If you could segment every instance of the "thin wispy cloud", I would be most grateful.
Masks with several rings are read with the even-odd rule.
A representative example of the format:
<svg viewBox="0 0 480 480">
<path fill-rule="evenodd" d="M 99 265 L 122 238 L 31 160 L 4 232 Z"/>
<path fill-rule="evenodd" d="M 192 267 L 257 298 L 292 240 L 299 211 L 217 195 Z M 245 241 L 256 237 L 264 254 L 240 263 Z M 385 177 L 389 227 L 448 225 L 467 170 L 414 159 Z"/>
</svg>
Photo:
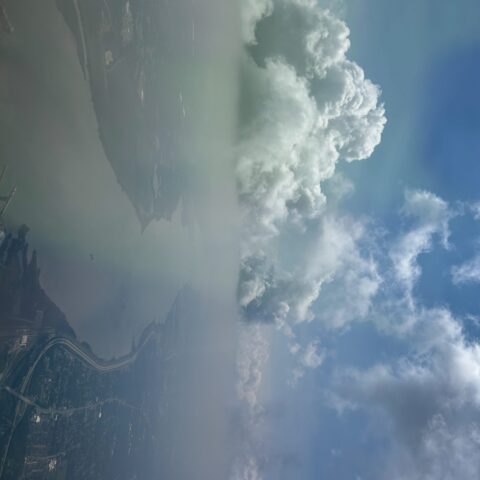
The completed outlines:
<svg viewBox="0 0 480 480">
<path fill-rule="evenodd" d="M 480 253 L 477 253 L 471 258 L 462 263 L 463 264 L 453 266 L 451 270 L 452 277 L 453 283 L 457 285 L 477 283 L 480 282 Z"/>
</svg>

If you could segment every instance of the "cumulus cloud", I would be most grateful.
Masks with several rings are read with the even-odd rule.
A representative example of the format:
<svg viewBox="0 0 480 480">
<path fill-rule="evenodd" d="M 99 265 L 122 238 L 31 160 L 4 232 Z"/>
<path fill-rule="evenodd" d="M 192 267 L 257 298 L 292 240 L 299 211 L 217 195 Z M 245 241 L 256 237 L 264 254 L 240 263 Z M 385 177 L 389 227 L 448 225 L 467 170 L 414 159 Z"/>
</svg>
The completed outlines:
<svg viewBox="0 0 480 480">
<path fill-rule="evenodd" d="M 283 57 L 301 75 L 307 77 L 323 77 L 329 68 L 343 61 L 350 47 L 349 30 L 344 22 L 331 13 L 329 9 L 319 7 L 317 2 L 313 0 L 272 0 L 273 8 L 268 16 L 257 25 L 257 35 L 258 45 L 252 49 L 255 58 L 266 58 Z"/>
<path fill-rule="evenodd" d="M 258 413 L 259 403 L 258 397 L 261 386 L 263 372 L 269 357 L 269 342 L 264 328 L 260 325 L 251 325 L 241 327 L 237 359 L 237 369 L 238 373 L 237 390 L 239 398 L 246 403 L 250 411 L 254 413 Z"/>
<path fill-rule="evenodd" d="M 348 26 L 312 0 L 244 0 L 242 6 L 242 34 L 246 47 L 242 62 L 241 128 L 236 153 L 236 178 L 242 218 L 241 262 L 238 290 L 238 301 L 245 324 L 239 350 L 239 371 L 238 394 L 247 407 L 248 432 L 232 474 L 234 479 L 256 480 L 262 476 L 254 435 L 258 430 L 257 420 L 261 405 L 262 374 L 268 358 L 268 342 L 265 337 L 265 324 L 275 325 L 288 339 L 290 351 L 297 359 L 297 375 L 301 376 L 305 370 L 320 367 L 325 355 L 316 341 L 303 345 L 296 337 L 294 329 L 299 323 L 311 321 L 314 317 L 312 306 L 318 299 L 322 287 L 338 277 L 352 292 L 344 309 L 333 317 L 338 325 L 366 315 L 380 283 L 374 260 L 362 256 L 357 244 L 364 234 L 362 222 L 326 215 L 327 200 L 323 184 L 334 177 L 338 162 L 362 160 L 370 156 L 379 142 L 386 121 L 384 107 L 379 101 L 380 89 L 365 77 L 363 70 L 346 56 L 350 45 Z M 352 188 L 338 176 L 339 182 L 331 182 L 335 200 Z"/>
<path fill-rule="evenodd" d="M 479 242 L 477 238 L 477 251 L 473 257 L 458 265 L 453 266 L 451 269 L 452 280 L 455 285 L 460 285 L 480 282 L 480 252 L 478 248 Z M 476 202 L 468 205 L 468 210 L 475 220 L 480 220 L 480 202 Z"/>
<path fill-rule="evenodd" d="M 419 318 L 407 340 L 412 352 L 391 364 L 379 364 L 366 370 L 349 369 L 341 372 L 337 379 L 336 397 L 350 408 L 366 408 L 376 417 L 384 415 L 387 421 L 381 422 L 383 433 L 393 441 L 390 478 L 429 478 L 464 479 L 477 478 L 480 473 L 480 462 L 463 463 L 464 458 L 477 444 L 479 427 L 477 411 L 480 406 L 480 345 L 467 341 L 460 323 L 447 309 L 426 309 L 418 312 Z M 451 455 L 444 455 L 450 447 Z M 441 471 L 443 476 L 436 476 Z"/>
<path fill-rule="evenodd" d="M 273 234 L 277 235 L 283 222 L 302 212 L 309 216 L 314 216 L 325 200 L 320 190 L 320 181 L 331 176 L 334 162 L 330 157 L 321 164 L 304 155 L 303 149 L 313 147 L 311 135 L 317 120 L 315 101 L 310 95 L 306 80 L 298 76 L 293 68 L 281 60 L 269 59 L 265 68 L 259 68 L 250 60 L 252 74 L 258 76 L 256 82 L 264 89 L 259 112 L 249 125 L 239 149 L 237 167 L 237 177 L 239 193 L 245 216 L 245 224 L 249 235 L 254 235 L 256 241 L 267 239 Z"/>
<path fill-rule="evenodd" d="M 335 284 L 335 294 L 329 293 L 328 308 L 321 305 L 322 314 L 318 317 L 330 328 L 338 328 L 353 320 L 365 318 L 381 282 L 373 257 L 363 255 L 359 244 L 367 234 L 364 222 L 346 217 L 326 215 L 321 219 L 318 229 L 299 255 L 300 263 L 293 262 L 297 267 L 290 270 L 277 270 L 269 263 L 266 254 L 248 258 L 242 271 L 243 278 L 239 285 L 239 297 L 244 314 L 249 321 L 242 326 L 238 365 L 239 377 L 238 390 L 240 398 L 246 403 L 249 413 L 247 422 L 251 437 L 259 429 L 258 420 L 263 409 L 259 393 L 262 387 L 262 379 L 269 352 L 268 327 L 272 324 L 287 337 L 290 352 L 294 360 L 294 367 L 286 381 L 293 386 L 308 370 L 321 367 L 327 353 L 318 340 L 304 343 L 296 337 L 295 329 L 299 324 L 313 320 L 312 304 L 318 299 L 322 285 Z M 257 450 L 255 442 L 251 439 L 245 442 L 235 468 L 237 478 L 246 478 L 250 475 L 258 474 L 258 461 L 253 453 Z"/>
<path fill-rule="evenodd" d="M 435 240 L 445 248 L 449 248 L 450 221 L 458 213 L 444 201 L 431 193 L 423 191 L 407 191 L 401 212 L 404 220 L 403 229 L 392 242 L 388 236 L 383 247 L 386 255 L 375 263 L 380 276 L 387 281 L 381 297 L 372 308 L 372 318 L 383 334 L 395 336 L 399 352 L 366 369 L 341 368 L 334 376 L 332 389 L 325 398 L 343 416 L 347 410 L 362 410 L 370 415 L 374 436 L 384 438 L 389 448 L 380 477 L 402 480 L 443 478 L 447 480 L 480 478 L 480 463 L 473 452 L 478 450 L 480 439 L 480 344 L 447 307 L 425 307 L 414 288 L 421 274 L 418 256 L 433 249 Z M 477 256 L 454 268 L 451 273 L 457 283 L 475 281 Z"/>
<path fill-rule="evenodd" d="M 326 189 L 326 194 L 329 198 L 330 202 L 334 201 L 338 201 L 351 196 L 355 192 L 355 187 L 352 181 L 345 177 L 342 173 L 337 171 L 328 181 L 325 185 Z"/>
<path fill-rule="evenodd" d="M 258 22 L 261 18 L 270 14 L 273 9 L 273 0 L 243 0 L 241 4 L 241 14 L 242 18 L 241 22 L 242 32 L 242 39 L 247 44 L 252 44 L 256 43 L 255 34 L 255 29 Z"/>
<path fill-rule="evenodd" d="M 311 341 L 307 346 L 301 358 L 302 365 L 308 368 L 316 368 L 322 364 L 324 359 L 324 353 L 319 350 L 319 341 Z"/>
<path fill-rule="evenodd" d="M 392 238 L 370 221 L 361 218 L 355 219 L 327 211 L 315 222 L 316 230 L 305 233 L 300 254 L 290 257 L 290 269 L 284 269 L 264 253 L 257 258 L 249 257 L 240 286 L 250 286 L 239 295 L 246 317 L 255 320 L 251 325 L 258 326 L 262 321 L 275 324 L 287 335 L 290 352 L 295 359 L 289 382 L 293 385 L 310 369 L 320 367 L 326 358 L 326 352 L 317 341 L 300 342 L 294 332 L 300 323 L 312 320 L 314 309 L 318 321 L 330 331 L 344 327 L 354 321 L 369 319 L 387 335 L 395 335 L 409 353 L 390 363 L 380 363 L 366 370 L 348 369 L 339 372 L 329 398 L 339 412 L 354 408 L 361 408 L 371 412 L 374 417 L 386 419 L 381 424 L 385 435 L 394 443 L 390 465 L 391 478 L 429 478 L 430 471 L 435 472 L 432 450 L 434 443 L 432 422 L 441 417 L 455 445 L 470 445 L 463 436 L 473 432 L 463 420 L 463 412 L 470 420 L 480 405 L 480 346 L 466 338 L 461 322 L 446 308 L 425 308 L 415 295 L 414 288 L 421 274 L 418 256 L 432 249 L 436 240 L 442 247 L 448 247 L 450 221 L 456 213 L 446 202 L 431 193 L 420 191 L 407 191 L 401 212 L 403 229 Z M 282 242 L 278 240 L 273 251 L 282 257 Z"/>
<path fill-rule="evenodd" d="M 311 319 L 310 307 L 318 295 L 322 279 L 317 277 L 305 277 L 303 271 L 299 273 L 295 272 L 281 271 L 272 267 L 266 267 L 264 258 L 250 257 L 245 261 L 245 266 L 241 273 L 241 281 L 245 281 L 240 286 L 240 305 L 244 307 L 243 313 L 246 319 L 250 321 L 276 324 L 278 326 L 282 326 L 287 322 L 300 322 Z"/>
<path fill-rule="evenodd" d="M 326 352 L 321 348 L 318 340 L 315 340 L 308 343 L 306 347 L 302 350 L 300 345 L 297 342 L 290 346 L 291 353 L 298 356 L 298 364 L 291 370 L 291 378 L 287 381 L 291 386 L 295 386 L 297 383 L 305 374 L 306 369 L 315 369 L 319 367 L 323 364 L 326 354 Z"/>
<path fill-rule="evenodd" d="M 448 248 L 449 228 L 449 222 L 455 214 L 449 207 L 447 203 L 435 195 L 426 191 L 417 190 L 405 192 L 405 201 L 402 212 L 406 218 L 413 221 L 413 226 L 406 233 L 401 235 L 391 249 L 390 256 L 394 266 L 394 272 L 397 280 L 404 288 L 410 304 L 412 303 L 412 291 L 421 274 L 421 269 L 417 261 L 420 254 L 427 252 L 432 248 L 434 238 L 438 237 L 443 247 Z"/>
<path fill-rule="evenodd" d="M 470 210 L 475 220 L 480 220 L 480 202 L 476 202 L 470 205 Z"/>
<path fill-rule="evenodd" d="M 422 480 L 435 480 L 439 479 L 450 480 L 474 480 L 478 478 L 480 471 L 480 460 L 478 453 L 480 446 L 480 425 L 473 423 L 467 423 L 460 426 L 452 424 L 439 414 L 433 417 L 422 435 L 420 447 L 417 454 L 417 458 L 413 465 L 408 464 L 402 468 L 397 467 L 400 471 L 397 478 L 401 479 Z"/>
<path fill-rule="evenodd" d="M 379 268 L 378 261 L 368 245 L 373 235 L 368 223 L 343 218 L 335 220 L 337 225 L 331 243 L 338 255 L 337 260 L 331 280 L 324 288 L 324 297 L 320 296 L 317 317 L 326 327 L 333 329 L 341 328 L 354 321 L 364 320 L 371 311 L 374 299 L 377 295 L 382 285 L 383 281 Z M 329 250 L 324 250 L 326 256 L 331 259 L 335 258 Z"/>
<path fill-rule="evenodd" d="M 476 283 L 480 282 L 480 254 L 476 254 L 474 257 L 459 265 L 452 267 L 452 279 L 455 284 L 459 285 L 461 284 Z"/>
<path fill-rule="evenodd" d="M 239 195 L 243 207 L 246 243 L 267 241 L 280 233 L 287 223 L 300 223 L 319 216 L 326 200 L 320 184 L 334 175 L 337 162 L 341 158 L 351 161 L 367 158 L 379 142 L 384 123 L 383 107 L 377 105 L 378 91 L 375 86 L 366 83 L 360 68 L 349 61 L 341 67 L 337 66 L 318 88 L 323 98 L 314 98 L 309 80 L 298 75 L 294 68 L 282 59 L 267 59 L 264 68 L 259 67 L 251 60 L 246 61 L 247 77 L 256 77 L 250 81 L 255 84 L 260 95 L 258 111 L 246 128 L 238 151 L 237 176 Z"/>
<path fill-rule="evenodd" d="M 263 418 L 265 409 L 261 400 L 262 380 L 270 355 L 270 346 L 269 335 L 264 326 L 259 324 L 240 325 L 237 359 L 237 394 L 240 401 L 239 416 L 237 423 L 239 439 L 230 477 L 231 480 L 259 480 L 263 478 L 261 465 L 265 462 L 260 453 Z"/>
<path fill-rule="evenodd" d="M 240 304 L 247 318 L 263 321 L 274 321 L 296 316 L 299 322 L 310 317 L 309 307 L 317 297 L 322 283 L 331 272 L 316 274 L 287 273 L 275 251 L 278 240 L 295 228 L 300 236 L 323 214 L 326 199 L 321 183 L 333 177 L 339 160 L 353 161 L 368 158 L 379 142 L 385 122 L 384 108 L 379 102 L 380 89 L 366 79 L 362 68 L 345 57 L 349 47 L 349 31 L 345 23 L 311 1 L 301 0 L 280 0 L 271 2 L 245 3 L 249 44 L 253 42 L 253 33 L 257 32 L 258 52 L 252 56 L 246 53 L 243 68 L 246 96 L 243 102 L 251 107 L 243 128 L 238 149 L 236 172 L 239 196 L 243 215 L 242 270 L 239 287 Z M 251 23 L 265 17 L 254 29 Z M 269 37 L 273 31 L 274 41 L 269 43 Z M 282 28 L 295 23 L 295 28 Z"/>
<path fill-rule="evenodd" d="M 318 368 L 326 356 L 315 341 L 302 345 L 293 332 L 299 323 L 311 321 L 314 317 L 313 304 L 320 301 L 319 321 L 332 328 L 340 328 L 355 320 L 367 318 L 387 276 L 401 291 L 389 285 L 384 288 L 380 314 L 401 323 L 407 316 L 409 328 L 401 331 L 402 338 L 413 345 L 414 352 L 392 365 L 382 364 L 365 371 L 351 370 L 343 373 L 332 397 L 349 407 L 357 405 L 382 411 L 390 420 L 414 463 L 408 478 L 414 478 L 422 462 L 435 473 L 433 457 L 447 445 L 454 451 L 458 447 L 458 458 L 472 445 L 465 438 L 473 432 L 467 425 L 453 422 L 453 412 L 463 409 L 478 408 L 480 396 L 480 361 L 478 346 L 466 340 L 460 324 L 447 309 L 425 309 L 419 306 L 413 292 L 421 273 L 418 257 L 431 250 L 436 242 L 448 249 L 450 219 L 456 214 L 444 200 L 427 191 L 407 191 L 402 214 L 407 227 L 385 251 L 391 265 L 386 269 L 364 245 L 366 226 L 361 221 L 330 215 L 327 181 L 331 180 L 338 197 L 352 188 L 345 182 L 335 183 L 337 165 L 341 160 L 349 162 L 368 158 L 378 144 L 386 121 L 379 88 L 366 78 L 362 68 L 347 57 L 350 44 L 348 26 L 312 0 L 245 0 L 243 7 L 243 39 L 248 46 L 242 64 L 245 114 L 237 150 L 236 174 L 243 224 L 240 279 L 238 287 L 239 306 L 246 321 L 246 338 L 241 349 L 239 365 L 239 394 L 253 413 L 258 408 L 262 374 L 268 355 L 268 343 L 258 329 L 262 323 L 275 324 L 288 338 L 290 351 L 298 364 L 293 373 L 298 379 L 307 368 Z M 454 282 L 477 281 L 480 277 L 480 260 L 476 257 L 452 270 Z M 253 454 L 245 456 L 235 478 L 257 478 L 260 474 Z M 284 256 L 286 245 L 292 249 L 301 244 L 301 252 Z M 328 289 L 328 301 L 322 302 L 322 292 Z M 424 470 L 418 478 L 428 478 L 430 470 Z M 415 454 L 414 443 L 421 453 Z"/>
<path fill-rule="evenodd" d="M 368 237 L 365 222 L 344 216 L 325 215 L 320 220 L 316 230 L 295 260 L 295 267 L 283 270 L 279 264 L 272 265 L 267 255 L 251 256 L 246 259 L 242 268 L 239 289 L 239 301 L 246 319 L 255 322 L 271 323 L 282 329 L 288 336 L 292 336 L 290 329 L 296 325 L 314 318 L 312 306 L 319 298 L 322 287 L 329 283 L 333 285 L 328 291 L 328 302 L 322 304 L 316 317 L 331 328 L 338 328 L 353 320 L 365 318 L 382 282 L 375 259 L 367 252 L 362 252 L 361 243 Z"/>
</svg>

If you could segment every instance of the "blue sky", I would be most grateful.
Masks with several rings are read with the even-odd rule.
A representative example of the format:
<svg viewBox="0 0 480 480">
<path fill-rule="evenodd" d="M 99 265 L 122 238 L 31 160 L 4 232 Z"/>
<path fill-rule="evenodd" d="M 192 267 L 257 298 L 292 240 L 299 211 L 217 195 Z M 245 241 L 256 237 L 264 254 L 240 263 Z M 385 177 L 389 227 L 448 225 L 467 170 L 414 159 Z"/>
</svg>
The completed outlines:
<svg viewBox="0 0 480 480">
<path fill-rule="evenodd" d="M 105 344 L 95 318 L 105 316 L 103 299 L 118 292 L 118 273 L 129 272 L 138 289 L 124 312 L 124 318 L 161 318 L 186 280 L 216 302 L 220 313 L 196 324 L 208 360 L 194 382 L 209 394 L 196 399 L 192 432 L 200 463 L 207 469 L 235 448 L 231 480 L 439 480 L 476 480 L 480 479 L 480 307 L 477 294 L 480 281 L 480 93 L 480 4 L 479 0 L 242 0 L 242 43 L 233 25 L 237 9 L 217 21 L 227 2 L 216 0 L 203 3 L 186 31 L 173 22 L 171 54 L 193 66 L 182 50 L 189 38 L 201 60 L 186 77 L 183 68 L 164 69 L 169 80 L 181 76 L 182 92 L 161 87 L 167 103 L 180 99 L 192 142 L 181 141 L 186 156 L 196 160 L 199 192 L 192 194 L 192 207 L 201 228 L 193 232 L 175 217 L 172 225 L 155 224 L 140 235 L 135 214 L 105 161 L 86 85 L 66 29 L 56 11 L 49 30 L 40 21 L 17 25 L 24 38 L 44 38 L 23 58 L 30 66 L 46 59 L 30 76 L 33 84 L 60 85 L 48 106 L 42 98 L 25 124 L 30 151 L 48 152 L 43 162 L 18 161 L 21 170 L 33 171 L 34 175 L 20 175 L 17 198 L 9 209 L 32 227 L 32 240 L 52 259 L 41 269 L 46 290 L 67 314 L 81 337 Z M 220 393 L 213 367 L 224 367 L 233 352 L 233 324 L 238 328 L 236 396 L 233 400 L 232 446 L 205 441 L 205 431 L 215 431 Z M 80 308 L 71 281 L 57 282 L 74 270 L 76 281 L 88 286 L 88 299 Z M 45 221 L 37 209 L 51 211 L 68 184 L 70 202 Z M 89 185 L 89 200 L 100 209 L 76 211 L 84 202 L 84 183 Z M 100 251 L 83 274 L 77 268 L 92 251 L 92 244 Z M 111 355 L 121 343 L 107 324 Z M 60 60 L 67 66 L 63 75 L 50 76 Z M 237 133 L 236 114 L 237 85 L 240 91 L 240 118 Z M 74 143 L 45 142 L 59 134 Z M 49 252 L 43 248 L 52 232 L 57 233 Z M 171 2 L 184 18 L 184 2 Z M 99 277 L 100 259 L 110 267 Z M 112 249 L 112 231 L 122 242 Z M 40 12 L 47 20 L 53 11 L 41 7 Z M 50 121 L 44 121 L 51 108 L 58 110 Z M 235 161 L 226 161 L 229 156 L 234 142 Z M 76 121 L 64 123 L 65 111 Z M 128 253 L 134 245 L 136 264 Z M 121 348 L 130 349 L 130 335 Z M 17 64 L 10 79 L 16 82 Z M 75 228 L 63 228 L 73 219 Z M 236 182 L 238 206 L 233 198 Z"/>
<path fill-rule="evenodd" d="M 478 180 L 480 172 L 480 95 L 477 87 L 480 82 L 480 31 L 477 26 L 480 15 L 480 4 L 474 1 L 464 0 L 455 3 L 446 1 L 404 1 L 393 6 L 387 2 L 371 0 L 347 1 L 346 18 L 351 30 L 351 54 L 381 86 L 383 99 L 387 106 L 388 122 L 380 144 L 367 163 L 349 166 L 348 171 L 356 186 L 356 193 L 346 208 L 370 212 L 390 223 L 395 216 L 391 214 L 399 205 L 404 188 L 423 188 L 431 191 L 450 202 L 478 201 Z M 436 250 L 423 258 L 425 273 L 419 284 L 422 296 L 429 303 L 447 302 L 458 311 L 477 309 L 475 287 L 452 288 L 448 272 L 449 264 L 461 261 L 462 257 L 473 253 L 479 232 L 478 223 L 467 217 L 456 219 L 453 225 L 452 242 L 456 247 L 449 251 Z"/>
<path fill-rule="evenodd" d="M 388 120 L 381 143 L 368 161 L 348 166 L 343 170 L 353 181 L 356 191 L 345 205 L 345 209 L 377 216 L 394 231 L 399 229 L 398 212 L 405 188 L 420 188 L 430 190 L 449 202 L 478 201 L 478 190 L 480 147 L 480 95 L 478 91 L 480 76 L 480 6 L 479 2 L 409 1 L 396 3 L 366 0 L 347 2 L 346 18 L 351 30 L 351 56 L 360 63 L 374 81 L 380 84 Z M 445 304 L 459 314 L 479 314 L 478 285 L 452 286 L 450 267 L 473 255 L 480 232 L 478 223 L 467 215 L 452 222 L 451 250 L 436 248 L 419 258 L 423 273 L 417 285 L 417 295 L 424 304 L 431 306 Z M 372 451 L 379 461 L 385 456 L 384 438 L 380 444 L 362 445 L 362 439 L 369 427 L 353 416 L 346 421 L 333 417 L 325 410 L 316 427 L 312 442 L 325 445 L 323 454 L 312 455 L 312 468 L 308 478 L 352 478 L 353 468 L 358 468 L 360 478 L 382 478 L 382 472 L 371 472 L 372 465 L 357 457 L 359 452 Z M 351 329 L 342 340 L 357 352 L 351 364 L 360 366 L 363 356 L 371 358 L 374 351 L 385 358 L 385 346 L 389 341 L 371 332 L 362 335 L 362 330 L 369 327 Z M 330 432 L 348 457 L 347 467 L 343 454 L 337 461 L 330 457 L 325 437 L 330 438 Z M 479 329 L 467 321 L 464 328 L 475 339 Z M 391 345 L 391 357 L 398 353 Z M 317 382 L 321 384 L 325 380 L 319 374 Z M 337 356 L 344 357 L 343 352 L 337 348 Z"/>
<path fill-rule="evenodd" d="M 351 206 L 369 210 L 379 213 L 390 212 L 405 186 L 431 189 L 447 200 L 475 199 L 475 176 L 471 170 L 479 168 L 475 160 L 478 156 L 479 96 L 477 86 L 479 78 L 480 32 L 478 28 L 480 5 L 476 1 L 462 0 L 456 2 L 425 0 L 418 1 L 386 2 L 379 0 L 353 0 L 346 2 L 346 20 L 351 30 L 351 45 L 350 54 L 368 73 L 369 77 L 382 87 L 382 98 L 387 107 L 388 122 L 380 144 L 368 162 L 352 166 L 349 171 L 357 187 L 358 194 Z"/>
<path fill-rule="evenodd" d="M 248 328 L 276 331 L 269 343 L 269 361 L 262 367 L 269 381 L 259 403 L 251 402 L 252 427 L 264 435 L 253 434 L 246 442 L 261 451 L 255 467 L 241 478 L 410 479 L 479 479 L 480 465 L 474 456 L 480 445 L 480 363 L 478 285 L 480 278 L 480 222 L 477 214 L 480 142 L 480 28 L 480 4 L 475 1 L 418 1 L 350 0 L 331 14 L 344 20 L 350 29 L 350 46 L 345 41 L 345 29 L 334 19 L 316 13 L 312 2 L 257 2 L 256 20 L 266 15 L 257 25 L 255 38 L 261 45 L 250 47 L 259 72 L 279 97 L 257 97 L 269 115 L 256 125 L 288 147 L 288 135 L 297 135 L 289 150 L 275 149 L 271 159 L 260 158 L 247 149 L 242 165 L 257 165 L 262 189 L 245 187 L 247 198 L 270 205 L 268 212 L 247 201 L 251 224 L 259 223 L 255 242 L 247 242 L 244 302 Z M 297 127 L 309 114 L 309 103 L 286 92 L 304 88 L 290 78 L 288 91 L 275 84 L 283 71 L 269 69 L 268 58 L 280 54 L 281 61 L 290 65 L 314 98 L 323 126 L 303 137 Z M 302 166 L 304 145 L 319 134 L 321 141 L 315 146 L 323 177 L 320 183 L 325 199 L 308 194 L 317 200 L 315 214 L 296 206 L 306 186 L 301 173 L 305 167 L 314 178 L 318 170 Z M 272 178 L 275 162 L 281 161 L 290 176 Z M 324 148 L 333 127 L 336 152 Z M 255 137 L 254 146 L 268 151 L 272 144 Z M 386 126 L 381 121 L 381 103 L 385 105 Z M 371 88 L 367 79 L 380 86 L 381 93 Z M 287 201 L 279 193 L 288 184 Z M 323 118 L 325 110 L 339 116 Z M 365 72 L 365 80 L 356 69 L 352 62 Z M 303 37 L 305 52 L 296 42 Z M 259 234 L 271 222 L 273 229 Z M 285 118 L 294 118 L 296 123 L 288 124 Z M 312 37 L 315 51 L 308 50 Z M 288 107 L 292 114 L 282 116 Z"/>
</svg>

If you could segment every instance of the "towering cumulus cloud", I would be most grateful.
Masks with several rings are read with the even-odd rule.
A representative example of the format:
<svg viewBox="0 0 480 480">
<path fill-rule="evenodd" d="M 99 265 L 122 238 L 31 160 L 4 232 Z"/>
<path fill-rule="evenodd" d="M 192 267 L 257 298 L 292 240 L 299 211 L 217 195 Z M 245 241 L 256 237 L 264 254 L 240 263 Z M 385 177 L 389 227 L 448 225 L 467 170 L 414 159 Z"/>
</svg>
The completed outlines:
<svg viewBox="0 0 480 480">
<path fill-rule="evenodd" d="M 366 78 L 362 69 L 346 57 L 349 46 L 349 31 L 345 23 L 319 7 L 312 1 L 300 0 L 248 1 L 244 3 L 244 39 L 248 45 L 243 64 L 244 94 L 242 101 L 243 123 L 237 161 L 237 180 L 243 215 L 242 268 L 239 289 L 239 302 L 248 321 L 277 322 L 288 318 L 295 323 L 311 318 L 310 307 L 318 296 L 321 284 L 332 272 L 301 268 L 288 272 L 280 257 L 279 251 L 287 236 L 291 245 L 295 245 L 295 237 L 313 231 L 317 231 L 327 198 L 322 190 L 322 183 L 334 175 L 337 163 L 343 159 L 349 162 L 369 157 L 380 140 L 385 121 L 383 105 L 379 104 L 379 88 Z M 307 264 L 306 258 L 298 258 L 298 265 Z"/>
<path fill-rule="evenodd" d="M 262 462 L 258 460 L 258 425 L 262 410 L 258 400 L 264 367 L 268 357 L 269 343 L 266 339 L 265 324 L 274 324 L 288 339 L 291 353 L 297 356 L 297 367 L 293 372 L 294 380 L 300 378 L 306 368 L 316 368 L 323 362 L 324 354 L 320 343 L 314 340 L 302 345 L 295 333 L 295 325 L 313 319 L 312 305 L 317 300 L 322 285 L 340 274 L 346 285 L 360 286 L 350 300 L 348 313 L 345 309 L 333 318 L 339 327 L 353 315 L 364 317 L 380 283 L 375 265 L 360 254 L 357 244 L 363 237 L 363 226 L 349 219 L 336 218 L 326 211 L 327 199 L 321 184 L 334 176 L 338 162 L 361 160 L 370 156 L 380 140 L 385 123 L 384 107 L 379 102 L 380 89 L 366 78 L 362 69 L 346 57 L 350 45 L 348 28 L 345 23 L 310 0 L 243 0 L 242 31 L 245 48 L 242 60 L 241 130 L 237 152 L 236 174 L 242 217 L 241 267 L 238 289 L 238 301 L 246 324 L 240 340 L 238 367 L 239 373 L 239 397 L 243 402 L 244 431 L 241 450 L 231 474 L 234 480 L 262 478 Z"/>
</svg>

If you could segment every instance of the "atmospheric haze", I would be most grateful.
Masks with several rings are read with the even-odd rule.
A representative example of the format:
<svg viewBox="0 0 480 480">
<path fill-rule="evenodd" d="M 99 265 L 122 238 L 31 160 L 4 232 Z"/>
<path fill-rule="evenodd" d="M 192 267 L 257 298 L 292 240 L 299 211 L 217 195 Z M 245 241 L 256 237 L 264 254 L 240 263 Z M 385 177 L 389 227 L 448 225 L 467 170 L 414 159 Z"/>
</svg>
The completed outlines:
<svg viewBox="0 0 480 480">
<path fill-rule="evenodd" d="M 2 156 L 9 163 L 8 181 L 17 186 L 17 195 L 6 220 L 13 225 L 24 223 L 30 227 L 29 242 L 39 253 L 42 286 L 65 314 L 81 340 L 88 342 L 97 354 L 107 358 L 127 352 L 144 327 L 152 321 L 163 322 L 185 284 L 196 294 L 180 296 L 185 305 L 188 334 L 183 347 L 187 350 L 179 367 L 178 392 L 190 415 L 177 419 L 180 458 L 172 474 L 177 478 L 219 479 L 228 477 L 230 415 L 234 400 L 234 337 L 237 320 L 236 291 L 239 264 L 238 223 L 233 166 L 233 145 L 236 135 L 240 41 L 237 9 L 219 0 L 203 1 L 201 7 L 185 2 L 166 2 L 161 6 L 169 17 L 164 35 L 170 42 L 160 46 L 160 55 L 169 60 L 158 81 L 158 96 L 178 105 L 175 120 L 169 120 L 171 141 L 189 162 L 179 185 L 181 199 L 171 219 L 154 220 L 143 229 L 132 204 L 119 184 L 102 147 L 88 83 L 81 68 L 75 42 L 54 1 L 21 0 L 4 2 L 16 34 L 2 40 L 1 104 L 3 109 L 1 131 Z"/>
</svg>

